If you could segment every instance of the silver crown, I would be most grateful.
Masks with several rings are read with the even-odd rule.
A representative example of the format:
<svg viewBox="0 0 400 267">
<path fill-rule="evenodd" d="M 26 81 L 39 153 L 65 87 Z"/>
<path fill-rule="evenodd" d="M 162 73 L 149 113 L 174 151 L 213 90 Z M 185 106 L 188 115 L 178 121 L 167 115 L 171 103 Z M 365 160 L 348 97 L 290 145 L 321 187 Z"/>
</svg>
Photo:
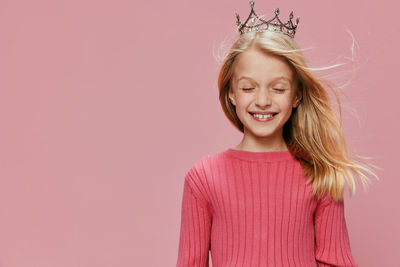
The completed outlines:
<svg viewBox="0 0 400 267">
<path fill-rule="evenodd" d="M 271 19 L 266 21 L 261 18 L 255 13 L 253 8 L 254 6 L 254 1 L 250 1 L 251 11 L 248 17 L 244 23 L 241 22 L 238 13 L 236 13 L 236 23 L 238 27 L 238 31 L 240 32 L 240 35 L 247 32 L 256 31 L 263 31 L 267 30 L 272 31 L 283 33 L 293 38 L 294 38 L 299 20 L 298 16 L 296 20 L 296 24 L 293 24 L 292 20 L 293 16 L 293 10 L 290 14 L 289 19 L 286 23 L 282 23 L 278 16 L 279 14 L 279 8 L 276 8 L 275 12 L 275 16 Z M 251 25 L 247 23 L 250 21 Z M 258 19 L 258 21 L 255 20 Z"/>
</svg>

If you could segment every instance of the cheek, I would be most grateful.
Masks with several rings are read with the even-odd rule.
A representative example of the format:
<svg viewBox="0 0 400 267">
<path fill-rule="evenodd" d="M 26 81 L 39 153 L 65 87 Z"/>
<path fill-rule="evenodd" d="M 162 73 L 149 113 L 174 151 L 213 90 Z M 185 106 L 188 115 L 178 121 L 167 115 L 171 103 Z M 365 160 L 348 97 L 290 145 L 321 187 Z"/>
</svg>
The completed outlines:
<svg viewBox="0 0 400 267">
<path fill-rule="evenodd" d="M 236 98 L 238 106 L 243 107 L 247 107 L 250 102 L 251 102 L 251 98 L 250 97 L 242 96 L 244 95 L 240 95 Z"/>
<path fill-rule="evenodd" d="M 291 108 L 293 104 L 293 100 L 291 98 L 287 97 L 280 99 L 281 106 L 285 108 L 286 109 Z"/>
</svg>

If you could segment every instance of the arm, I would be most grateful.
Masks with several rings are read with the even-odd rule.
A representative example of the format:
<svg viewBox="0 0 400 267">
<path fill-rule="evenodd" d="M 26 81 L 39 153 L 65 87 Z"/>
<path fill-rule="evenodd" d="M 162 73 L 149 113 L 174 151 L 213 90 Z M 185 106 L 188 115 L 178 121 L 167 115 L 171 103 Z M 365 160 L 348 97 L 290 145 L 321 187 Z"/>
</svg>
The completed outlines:
<svg viewBox="0 0 400 267">
<path fill-rule="evenodd" d="M 344 214 L 344 200 L 336 202 L 325 194 L 319 203 L 318 203 L 314 217 L 315 235 L 316 248 L 315 255 L 317 263 L 319 267 L 343 266 L 350 267 L 358 267 L 352 255 L 349 237 Z"/>
<path fill-rule="evenodd" d="M 209 267 L 209 256 L 210 240 L 212 216 L 208 204 L 203 200 L 196 197 L 187 179 L 185 179 L 183 193 L 181 213 L 181 218 L 180 237 L 177 263 L 176 267 Z"/>
</svg>

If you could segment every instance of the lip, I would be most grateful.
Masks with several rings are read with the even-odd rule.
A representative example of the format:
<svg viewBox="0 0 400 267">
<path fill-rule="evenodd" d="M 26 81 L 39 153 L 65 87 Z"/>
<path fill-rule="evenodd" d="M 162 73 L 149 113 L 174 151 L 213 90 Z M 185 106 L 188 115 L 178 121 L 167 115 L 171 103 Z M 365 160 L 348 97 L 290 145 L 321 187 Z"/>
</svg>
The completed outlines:
<svg viewBox="0 0 400 267">
<path fill-rule="evenodd" d="M 259 114 L 264 115 L 271 114 L 275 114 L 278 112 L 274 112 L 268 111 L 270 112 L 248 112 L 251 114 Z"/>
<path fill-rule="evenodd" d="M 271 117 L 264 120 L 256 117 L 252 115 L 255 114 L 250 112 L 249 113 L 253 119 L 259 122 L 264 122 L 262 123 L 268 122 L 274 119 L 275 118 L 277 113 L 272 112 L 268 112 L 260 113 L 258 114 L 276 114 Z"/>
</svg>

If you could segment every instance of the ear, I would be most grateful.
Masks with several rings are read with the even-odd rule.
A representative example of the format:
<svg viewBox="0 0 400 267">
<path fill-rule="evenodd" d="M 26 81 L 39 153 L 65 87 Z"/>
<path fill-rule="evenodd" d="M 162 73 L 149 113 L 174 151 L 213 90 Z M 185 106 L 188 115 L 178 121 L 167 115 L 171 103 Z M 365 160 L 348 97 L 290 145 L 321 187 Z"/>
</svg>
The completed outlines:
<svg viewBox="0 0 400 267">
<path fill-rule="evenodd" d="M 295 101 L 293 103 L 293 108 L 297 108 L 300 103 L 300 102 L 302 98 L 302 85 L 301 81 L 300 81 L 297 76 L 296 80 L 297 82 L 295 92 Z"/>
<path fill-rule="evenodd" d="M 231 88 L 229 88 L 228 93 L 228 97 L 231 103 L 235 106 L 236 106 L 235 95 L 233 93 Z"/>
<path fill-rule="evenodd" d="M 297 108 L 300 102 L 302 97 L 300 96 L 301 97 L 296 96 L 296 98 L 293 104 L 293 108 Z"/>
</svg>

